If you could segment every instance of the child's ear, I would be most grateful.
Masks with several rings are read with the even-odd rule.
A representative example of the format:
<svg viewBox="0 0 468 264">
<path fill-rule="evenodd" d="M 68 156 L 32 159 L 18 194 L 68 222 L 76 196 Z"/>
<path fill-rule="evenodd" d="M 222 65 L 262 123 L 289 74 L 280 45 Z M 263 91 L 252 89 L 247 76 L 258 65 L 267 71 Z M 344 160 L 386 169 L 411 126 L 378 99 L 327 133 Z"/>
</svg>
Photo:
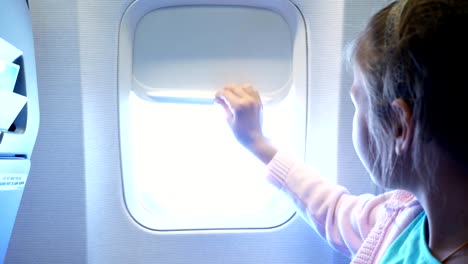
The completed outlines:
<svg viewBox="0 0 468 264">
<path fill-rule="evenodd" d="M 396 123 L 396 128 L 394 132 L 395 146 L 395 151 L 398 156 L 402 155 L 408 151 L 410 147 L 414 134 L 414 128 L 413 115 L 411 110 L 408 104 L 401 98 L 396 98 L 391 104 L 392 107 L 396 114 L 396 119 L 394 120 Z"/>
</svg>

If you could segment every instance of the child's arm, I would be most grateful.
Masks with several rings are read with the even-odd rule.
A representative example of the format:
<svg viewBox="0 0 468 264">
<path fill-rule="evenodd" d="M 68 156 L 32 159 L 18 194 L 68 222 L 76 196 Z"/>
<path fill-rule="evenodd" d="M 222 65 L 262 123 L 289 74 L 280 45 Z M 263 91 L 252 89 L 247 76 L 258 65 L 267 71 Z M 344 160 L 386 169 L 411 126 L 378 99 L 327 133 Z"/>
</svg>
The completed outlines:
<svg viewBox="0 0 468 264">
<path fill-rule="evenodd" d="M 374 196 L 369 194 L 358 196 L 354 196 L 350 195 L 346 188 L 329 182 L 320 177 L 317 172 L 306 166 L 301 162 L 293 160 L 282 152 L 278 152 L 268 165 L 269 173 L 269 178 L 271 182 L 289 194 L 294 200 L 301 212 L 304 218 L 321 236 L 329 242 L 332 247 L 349 256 L 354 255 L 360 247 L 372 228 L 376 223 L 377 216 L 385 212 L 384 204 L 391 196 L 391 194 L 385 194 L 378 196 Z"/>
<path fill-rule="evenodd" d="M 392 196 L 388 194 L 375 197 L 371 195 L 351 196 L 345 188 L 329 182 L 319 177 L 317 173 L 306 167 L 303 163 L 295 161 L 277 150 L 263 135 L 261 123 L 262 105 L 258 92 L 249 85 L 240 86 L 230 85 L 216 92 L 216 101 L 223 106 L 226 111 L 228 122 L 239 142 L 267 165 L 270 172 L 269 177 L 273 183 L 291 195 L 307 220 L 317 231 L 324 238 L 336 249 L 348 255 L 354 255 L 357 251 L 375 224 L 378 214 L 384 213 L 384 203 Z"/>
</svg>

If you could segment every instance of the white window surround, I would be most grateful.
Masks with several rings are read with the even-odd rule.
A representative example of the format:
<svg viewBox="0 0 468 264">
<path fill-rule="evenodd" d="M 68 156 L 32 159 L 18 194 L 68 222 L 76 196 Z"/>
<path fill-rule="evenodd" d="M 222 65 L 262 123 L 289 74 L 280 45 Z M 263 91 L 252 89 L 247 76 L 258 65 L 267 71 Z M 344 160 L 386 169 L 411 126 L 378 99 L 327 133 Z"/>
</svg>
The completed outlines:
<svg viewBox="0 0 468 264">
<path fill-rule="evenodd" d="M 141 153 L 141 148 L 132 143 L 132 129 L 145 127 L 141 119 L 148 121 L 148 116 L 141 116 L 140 109 L 168 109 L 180 102 L 185 104 L 180 107 L 187 109 L 193 102 L 198 103 L 197 109 L 213 109 L 220 118 L 218 106 L 211 105 L 213 90 L 199 92 L 195 89 L 189 93 L 179 90 L 160 90 L 156 92 L 153 86 L 137 86 L 135 80 L 136 66 L 134 37 L 138 27 L 138 23 L 144 15 L 160 8 L 184 5 L 188 5 L 244 8 L 249 9 L 253 7 L 275 12 L 283 17 L 287 24 L 291 33 L 291 53 L 290 71 L 284 83 L 271 91 L 260 91 L 265 104 L 265 130 L 276 130 L 268 119 L 270 117 L 277 119 L 278 114 L 270 113 L 275 111 L 290 115 L 284 117 L 277 127 L 292 126 L 290 131 L 283 133 L 289 135 L 284 138 L 295 138 L 294 143 L 278 136 L 271 136 L 278 139 L 280 145 L 290 146 L 300 157 L 304 155 L 306 127 L 306 47 L 304 22 L 299 12 L 290 1 L 230 1 L 165 1 L 154 2 L 146 0 L 140 0 L 133 3 L 127 10 L 121 22 L 119 45 L 119 69 L 118 73 L 121 159 L 125 201 L 130 214 L 137 222 L 148 229 L 157 231 L 180 230 L 249 229 L 254 228 L 267 229 L 281 226 L 291 218 L 295 210 L 286 201 L 280 202 L 283 197 L 260 180 L 254 180 L 251 184 L 267 192 L 272 202 L 277 202 L 276 211 L 265 212 L 253 206 L 245 212 L 240 211 L 237 218 L 226 211 L 218 216 L 208 214 L 214 210 L 218 212 L 222 208 L 214 204 L 194 211 L 207 211 L 206 219 L 199 215 L 193 214 L 185 207 L 183 202 L 188 197 L 180 197 L 173 209 L 178 213 L 168 213 L 164 216 L 159 215 L 161 207 L 155 212 L 155 196 L 150 193 L 159 188 L 161 194 L 165 187 L 158 186 L 153 189 L 147 187 L 152 185 L 136 179 L 135 171 L 139 171 L 140 175 L 149 170 L 135 167 L 135 153 Z M 264 196 L 257 201 L 239 199 L 244 203 L 268 204 L 268 201 L 260 201 Z M 192 199 L 202 204 L 204 198 L 200 196 Z M 260 211 L 258 216 L 248 210 Z M 256 170 L 261 174 L 263 166 Z M 192 221 L 187 221 L 187 217 L 192 217 Z M 149 132 L 152 128 L 144 128 Z M 171 188 L 168 184 L 166 191 Z"/>
</svg>

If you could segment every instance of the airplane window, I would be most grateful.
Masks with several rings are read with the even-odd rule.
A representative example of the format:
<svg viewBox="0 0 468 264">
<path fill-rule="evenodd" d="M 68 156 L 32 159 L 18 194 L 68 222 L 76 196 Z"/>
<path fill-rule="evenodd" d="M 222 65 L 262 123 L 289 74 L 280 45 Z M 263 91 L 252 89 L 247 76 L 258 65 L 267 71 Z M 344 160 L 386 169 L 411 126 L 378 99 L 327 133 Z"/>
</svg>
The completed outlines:
<svg viewBox="0 0 468 264">
<path fill-rule="evenodd" d="M 266 1 L 258 1 L 258 6 L 222 4 L 198 5 L 161 5 L 153 1 L 143 4 L 139 0 L 127 10 L 122 20 L 119 50 L 119 103 L 121 150 L 125 201 L 132 218 L 146 228 L 157 230 L 266 229 L 284 225 L 295 213 L 295 208 L 290 200 L 266 180 L 265 166 L 237 142 L 225 118 L 224 108 L 213 103 L 215 90 L 230 83 L 248 82 L 258 88 L 264 102 L 264 132 L 279 147 L 288 149 L 300 158 L 305 158 L 306 110 L 306 46 L 304 21 L 296 7 L 289 1 Z"/>
</svg>

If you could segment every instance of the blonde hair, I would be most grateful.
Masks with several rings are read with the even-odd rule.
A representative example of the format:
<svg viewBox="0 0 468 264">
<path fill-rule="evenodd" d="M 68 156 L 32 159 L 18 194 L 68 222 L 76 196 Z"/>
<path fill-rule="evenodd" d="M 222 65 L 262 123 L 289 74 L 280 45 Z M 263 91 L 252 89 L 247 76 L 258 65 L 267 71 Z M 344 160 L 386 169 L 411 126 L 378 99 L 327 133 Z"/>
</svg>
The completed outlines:
<svg viewBox="0 0 468 264">
<path fill-rule="evenodd" d="M 409 0 L 392 3 L 381 10 L 371 18 L 365 29 L 350 46 L 347 58 L 364 77 L 364 87 L 369 100 L 368 126 L 370 138 L 370 150 L 375 159 L 372 169 L 373 174 L 378 175 L 388 183 L 392 182 L 398 184 L 399 179 L 389 179 L 401 159 L 412 159 L 412 172 L 433 189 L 433 172 L 437 165 L 438 158 L 434 146 L 440 147 L 462 165 L 468 164 L 468 131 L 462 123 L 468 116 L 468 91 L 466 67 L 461 65 L 468 63 L 468 43 L 465 39 L 468 27 L 468 0 Z M 412 112 L 414 127 L 414 134 L 409 153 L 403 157 L 395 154 L 394 136 L 397 114 L 390 104 L 397 98 L 405 100 Z"/>
</svg>

